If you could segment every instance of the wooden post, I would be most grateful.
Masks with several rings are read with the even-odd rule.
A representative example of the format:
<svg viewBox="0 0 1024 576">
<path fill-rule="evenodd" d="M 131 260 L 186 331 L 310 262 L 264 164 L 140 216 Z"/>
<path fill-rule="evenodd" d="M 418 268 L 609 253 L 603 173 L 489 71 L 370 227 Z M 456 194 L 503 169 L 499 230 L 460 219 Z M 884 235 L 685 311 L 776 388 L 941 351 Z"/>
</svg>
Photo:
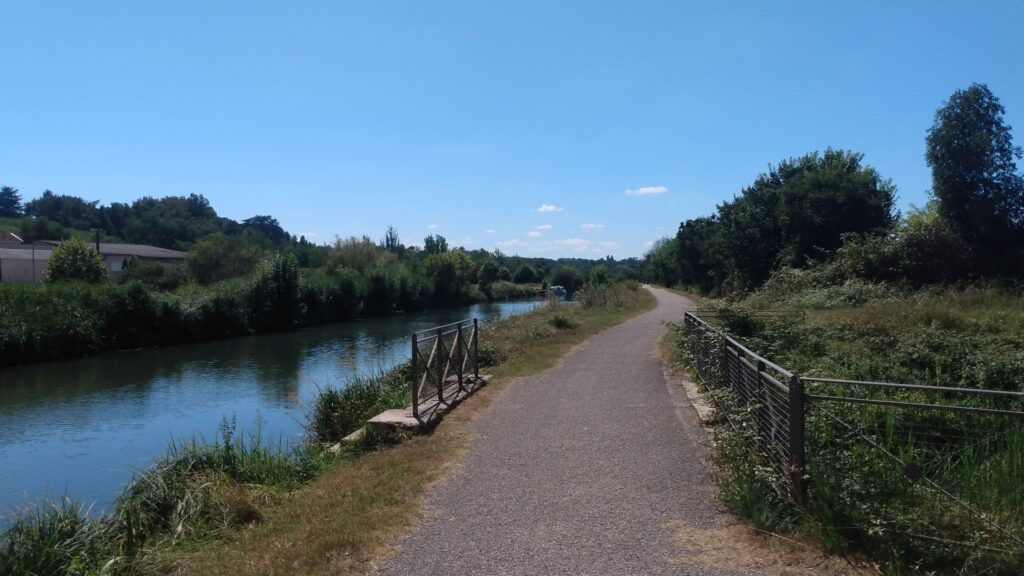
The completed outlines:
<svg viewBox="0 0 1024 576">
<path fill-rule="evenodd" d="M 478 319 L 474 317 L 473 322 L 472 345 L 474 379 L 479 381 L 479 361 L 478 338 Z"/>
<path fill-rule="evenodd" d="M 418 376 L 418 343 L 417 334 L 414 332 L 411 337 L 411 357 L 410 364 L 412 392 L 412 409 L 414 417 L 419 421 L 419 388 L 420 380 Z"/>
<path fill-rule="evenodd" d="M 444 403 L 444 398 L 443 394 L 444 386 L 444 373 L 448 358 L 444 346 L 442 330 L 439 327 L 436 332 L 437 344 L 437 354 L 435 357 L 437 368 L 437 391 L 439 403 Z"/>
</svg>

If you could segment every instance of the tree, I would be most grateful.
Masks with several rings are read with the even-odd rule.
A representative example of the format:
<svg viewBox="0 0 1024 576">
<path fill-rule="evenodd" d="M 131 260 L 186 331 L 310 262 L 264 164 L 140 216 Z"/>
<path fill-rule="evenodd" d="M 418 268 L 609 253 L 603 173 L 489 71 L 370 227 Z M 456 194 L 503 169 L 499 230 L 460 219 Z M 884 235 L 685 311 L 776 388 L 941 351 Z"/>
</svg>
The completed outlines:
<svg viewBox="0 0 1024 576">
<path fill-rule="evenodd" d="M 385 236 L 381 243 L 381 247 L 388 251 L 400 256 L 404 252 L 404 248 L 401 243 L 397 229 L 393 225 L 389 225 L 386 231 Z"/>
<path fill-rule="evenodd" d="M 220 233 L 212 234 L 197 241 L 188 254 L 188 266 L 196 280 L 203 285 L 245 274 L 256 268 L 263 258 L 264 253 L 261 247 L 246 236 L 229 237 Z"/>
<path fill-rule="evenodd" d="M 40 197 L 25 204 L 24 212 L 27 216 L 40 217 L 45 217 L 63 226 L 77 229 L 86 230 L 93 228 L 103 228 L 101 215 L 97 207 L 98 201 L 89 202 L 79 197 L 67 195 L 58 195 L 47 189 Z"/>
<path fill-rule="evenodd" d="M 277 219 L 267 215 L 258 215 L 247 219 L 242 222 L 243 229 L 249 229 L 260 233 L 267 237 L 274 245 L 280 245 L 288 241 L 288 233 L 281 228 Z"/>
<path fill-rule="evenodd" d="M 20 195 L 18 190 L 9 186 L 3 186 L 0 190 L 0 217 L 10 217 L 17 218 L 23 216 L 23 208 Z"/>
<path fill-rule="evenodd" d="M 59 244 L 53 251 L 44 274 L 45 282 L 81 281 L 91 283 L 97 283 L 103 281 L 107 276 L 107 270 L 102 256 L 94 249 L 81 239 L 76 238 Z"/>
<path fill-rule="evenodd" d="M 1024 236 L 1024 179 L 1017 173 L 1015 160 L 1021 158 L 1021 148 L 1013 145 L 1011 129 L 1004 121 L 1004 109 L 999 100 L 984 84 L 973 84 L 968 89 L 956 91 L 936 113 L 934 123 L 928 132 L 926 159 L 932 170 L 933 192 L 940 214 L 967 243 L 975 247 L 989 268 L 994 268 L 996 259 L 1012 246 L 1019 252 Z"/>
<path fill-rule="evenodd" d="M 513 275 L 513 281 L 518 284 L 524 284 L 535 283 L 539 280 L 539 275 L 533 267 L 524 263 L 519 266 Z"/>
<path fill-rule="evenodd" d="M 552 277 L 550 284 L 552 286 L 562 286 L 570 294 L 574 293 L 583 285 L 584 281 L 582 274 L 574 268 L 564 267 L 556 271 Z"/>
<path fill-rule="evenodd" d="M 759 177 L 738 198 L 719 207 L 722 238 L 729 257 L 729 276 L 737 290 L 755 289 L 766 280 L 773 269 L 779 266 L 803 267 L 812 262 L 830 260 L 842 243 L 842 235 L 852 233 L 875 233 L 889 229 L 897 218 L 894 212 L 895 186 L 869 166 L 862 165 L 863 154 L 828 148 L 823 154 L 814 153 L 781 162 Z"/>
<path fill-rule="evenodd" d="M 498 270 L 497 275 L 497 279 L 501 281 L 510 282 L 512 279 L 512 275 L 508 268 L 504 266 L 500 266 Z"/>
<path fill-rule="evenodd" d="M 607 267 L 602 264 L 594 267 L 591 271 L 589 277 L 589 284 L 596 286 L 605 286 L 609 284 L 609 275 Z"/>
<path fill-rule="evenodd" d="M 482 264 L 477 274 L 477 280 L 479 285 L 485 290 L 498 279 L 498 265 L 492 260 L 488 260 Z"/>
<path fill-rule="evenodd" d="M 448 245 L 446 239 L 440 235 L 429 235 L 424 238 L 424 252 L 427 254 L 440 254 L 448 251 Z"/>
</svg>

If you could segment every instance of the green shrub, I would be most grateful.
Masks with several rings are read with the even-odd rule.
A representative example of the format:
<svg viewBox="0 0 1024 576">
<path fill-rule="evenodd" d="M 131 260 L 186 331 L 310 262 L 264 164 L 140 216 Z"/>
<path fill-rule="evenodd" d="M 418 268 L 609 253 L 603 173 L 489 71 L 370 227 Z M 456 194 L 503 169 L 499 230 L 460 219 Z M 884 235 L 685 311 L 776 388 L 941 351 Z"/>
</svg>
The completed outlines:
<svg viewBox="0 0 1024 576">
<path fill-rule="evenodd" d="M 63 242 L 55 247 L 48 261 L 44 276 L 46 282 L 51 283 L 58 282 L 77 281 L 91 283 L 98 283 L 104 281 L 107 276 L 107 269 L 102 257 L 96 250 L 80 239 L 76 238 Z"/>
</svg>

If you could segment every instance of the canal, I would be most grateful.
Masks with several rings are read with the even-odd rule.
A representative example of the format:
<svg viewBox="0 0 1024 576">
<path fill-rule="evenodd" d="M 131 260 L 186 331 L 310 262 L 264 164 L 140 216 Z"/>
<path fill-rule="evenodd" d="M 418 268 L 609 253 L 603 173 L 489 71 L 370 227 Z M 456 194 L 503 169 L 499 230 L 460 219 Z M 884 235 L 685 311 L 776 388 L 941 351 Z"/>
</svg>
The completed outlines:
<svg viewBox="0 0 1024 576">
<path fill-rule="evenodd" d="M 474 316 L 486 322 L 527 311 L 539 302 L 500 302 L 316 327 L 293 332 L 131 352 L 112 353 L 88 358 L 0 369 L 0 520 L 27 503 L 66 496 L 102 512 L 137 470 L 149 465 L 166 450 L 168 442 L 199 437 L 213 441 L 222 418 L 235 418 L 240 432 L 249 434 L 258 426 L 264 440 L 287 446 L 302 440 L 308 405 L 320 387 L 342 386 L 351 375 L 371 372 L 407 359 L 410 332 Z"/>
</svg>

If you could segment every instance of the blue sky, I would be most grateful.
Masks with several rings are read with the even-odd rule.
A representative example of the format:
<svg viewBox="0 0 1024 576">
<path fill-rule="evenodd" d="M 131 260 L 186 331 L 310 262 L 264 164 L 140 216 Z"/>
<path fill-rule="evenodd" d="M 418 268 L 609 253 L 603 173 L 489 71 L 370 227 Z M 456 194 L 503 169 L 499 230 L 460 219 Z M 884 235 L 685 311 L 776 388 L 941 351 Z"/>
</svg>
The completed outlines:
<svg viewBox="0 0 1024 576">
<path fill-rule="evenodd" d="M 59 2 L 6 0 L 0 4 L 0 184 L 15 186 L 29 199 L 48 189 L 106 203 L 151 195 L 204 194 L 225 217 L 274 214 L 286 229 L 321 242 L 355 234 L 378 238 L 393 223 L 406 243 L 419 243 L 426 233 L 441 233 L 454 245 L 541 256 L 640 256 L 652 239 L 673 234 L 681 220 L 710 213 L 778 160 L 831 146 L 865 152 L 867 161 L 898 186 L 901 209 L 926 202 L 931 177 L 923 158 L 925 133 L 936 109 L 956 89 L 983 81 L 1003 100 L 1009 123 L 1024 131 L 1024 3 L 1016 2 L 357 2 Z"/>
</svg>

